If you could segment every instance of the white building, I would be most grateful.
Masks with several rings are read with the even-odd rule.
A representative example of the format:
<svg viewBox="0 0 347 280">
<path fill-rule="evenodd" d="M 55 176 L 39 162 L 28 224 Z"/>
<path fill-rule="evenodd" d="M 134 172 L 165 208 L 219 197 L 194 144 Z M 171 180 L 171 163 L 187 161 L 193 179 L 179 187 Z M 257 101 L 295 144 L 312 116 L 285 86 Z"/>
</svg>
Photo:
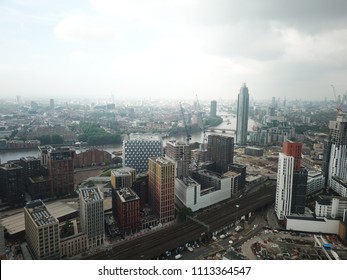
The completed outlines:
<svg viewBox="0 0 347 280">
<path fill-rule="evenodd" d="M 45 204 L 40 200 L 35 200 L 26 204 L 24 208 L 25 229 L 26 239 L 29 249 L 34 259 L 59 259 L 60 255 L 60 246 L 59 227 L 59 223 L 58 219 L 53 216 L 47 208 Z"/>
<path fill-rule="evenodd" d="M 315 209 L 315 213 L 317 217 L 330 217 L 335 219 L 340 218 L 342 218 L 347 208 L 347 198 L 343 197 L 320 196 L 316 202 Z"/>
<path fill-rule="evenodd" d="M 275 211 L 278 219 L 283 220 L 285 216 L 289 215 L 291 210 L 292 193 L 293 177 L 294 157 L 285 155 L 284 153 L 279 153 L 278 167 L 277 180 L 276 194 L 275 207 Z"/>
<path fill-rule="evenodd" d="M 307 195 L 310 195 L 318 192 L 324 189 L 325 187 L 324 183 L 325 181 L 324 175 L 320 172 L 309 171 L 308 173 L 307 188 Z"/>
<path fill-rule="evenodd" d="M 176 204 L 180 207 L 184 207 L 191 208 L 193 212 L 194 212 L 200 209 L 205 208 L 220 202 L 227 199 L 231 198 L 232 193 L 237 192 L 237 187 L 233 185 L 238 183 L 238 181 L 240 174 L 233 176 L 222 175 L 218 175 L 212 172 L 204 171 L 200 171 L 200 176 L 211 183 L 211 187 L 202 187 L 202 185 L 195 180 L 190 177 L 187 177 L 182 179 L 176 178 L 175 183 L 175 198 Z"/>
<path fill-rule="evenodd" d="M 81 188 L 79 192 L 80 200 L 80 215 L 82 230 L 87 234 L 88 238 L 88 248 L 99 246 L 103 244 L 105 239 L 104 228 L 104 216 L 103 197 L 100 190 L 96 187 Z"/>
</svg>

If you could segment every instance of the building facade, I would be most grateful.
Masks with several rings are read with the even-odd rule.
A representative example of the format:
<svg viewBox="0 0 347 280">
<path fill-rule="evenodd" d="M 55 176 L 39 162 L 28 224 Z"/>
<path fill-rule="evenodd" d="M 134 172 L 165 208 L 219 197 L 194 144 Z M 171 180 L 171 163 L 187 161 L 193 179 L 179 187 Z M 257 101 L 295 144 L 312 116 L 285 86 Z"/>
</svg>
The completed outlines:
<svg viewBox="0 0 347 280">
<path fill-rule="evenodd" d="M 77 168 L 100 165 L 105 165 L 110 164 L 112 159 L 112 155 L 106 151 L 95 149 L 89 149 L 86 151 L 82 152 L 75 155 L 74 162 L 74 167 Z"/>
<path fill-rule="evenodd" d="M 168 141 L 165 148 L 165 156 L 170 159 L 175 163 L 176 171 L 176 177 L 180 178 L 187 177 L 189 174 L 189 166 L 191 162 L 191 152 L 190 147 L 187 143 L 178 141 Z"/>
<path fill-rule="evenodd" d="M 244 83 L 241 88 L 238 96 L 237 113 L 236 135 L 236 144 L 241 145 L 246 145 L 247 141 L 248 125 L 248 121 L 249 99 L 249 93 L 248 89 Z"/>
<path fill-rule="evenodd" d="M 74 162 L 75 151 L 68 148 L 52 149 L 47 150 L 47 161 L 48 171 L 50 182 L 50 191 L 52 196 L 60 196 L 69 194 L 74 191 Z"/>
<path fill-rule="evenodd" d="M 0 197 L 3 202 L 13 205 L 18 205 L 22 206 L 25 201 L 25 185 L 24 170 L 22 166 L 20 166 L 19 161 L 10 161 L 1 165 L 0 166 Z"/>
<path fill-rule="evenodd" d="M 45 204 L 40 200 L 35 200 L 28 203 L 24 208 L 25 230 L 26 239 L 30 252 L 34 259 L 60 259 L 60 247 L 59 226 L 59 222 L 50 212 L 47 208 Z"/>
<path fill-rule="evenodd" d="M 175 216 L 175 165 L 170 161 L 162 157 L 153 157 L 149 159 L 149 171 L 148 176 L 149 196 L 149 200 L 154 212 L 157 216 L 160 223 L 165 223 L 174 220 Z"/>
<path fill-rule="evenodd" d="M 96 247 L 104 244 L 105 237 L 104 228 L 104 212 L 103 199 L 102 195 L 100 191 L 97 187 L 90 187 L 86 188 L 79 188 L 80 206 L 80 212 L 81 226 L 83 231 L 87 234 L 88 240 L 88 248 Z"/>
<path fill-rule="evenodd" d="M 215 167 L 216 169 L 215 171 L 221 174 L 228 171 L 228 165 L 233 163 L 234 151 L 234 138 L 226 136 L 218 135 L 208 135 L 207 152 L 208 150 L 208 159 L 216 163 Z"/>
<path fill-rule="evenodd" d="M 347 190 L 346 185 L 347 187 L 347 116 L 341 115 L 337 117 L 336 121 L 329 121 L 329 138 L 328 143 L 325 143 L 324 151 L 323 168 L 323 173 L 325 170 L 327 177 L 327 183 L 329 187 L 342 196 L 346 196 Z M 330 164 L 327 164 L 327 158 L 329 158 L 328 163 Z"/>
<path fill-rule="evenodd" d="M 116 215 L 115 215 L 118 222 L 119 228 L 121 232 L 127 232 L 136 231 L 140 226 L 140 198 L 132 189 L 128 188 L 122 188 L 124 189 L 117 190 L 116 193 L 117 202 Z"/>
<path fill-rule="evenodd" d="M 298 214 L 303 214 L 305 210 L 305 204 L 307 189 L 307 179 L 308 175 L 307 170 L 301 167 L 302 143 L 296 142 L 288 141 L 283 143 L 282 153 L 279 153 L 277 180 L 276 194 L 275 207 L 275 211 L 278 219 L 281 220 L 293 213 Z"/>
<path fill-rule="evenodd" d="M 163 141 L 159 135 L 147 134 L 130 134 L 129 140 L 123 140 L 123 167 L 130 167 L 135 169 L 137 173 L 148 172 L 148 159 L 151 157 L 159 157 L 163 156 Z"/>
</svg>

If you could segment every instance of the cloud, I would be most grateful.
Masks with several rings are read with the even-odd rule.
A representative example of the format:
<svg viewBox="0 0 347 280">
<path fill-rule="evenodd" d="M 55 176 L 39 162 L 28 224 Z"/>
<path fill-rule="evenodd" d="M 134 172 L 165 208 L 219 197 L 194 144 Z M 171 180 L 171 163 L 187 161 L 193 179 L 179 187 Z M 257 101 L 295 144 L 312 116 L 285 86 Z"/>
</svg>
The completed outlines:
<svg viewBox="0 0 347 280">
<path fill-rule="evenodd" d="M 76 51 L 70 54 L 70 59 L 77 61 L 80 61 L 88 59 L 90 56 L 87 52 L 83 51 Z"/>
<path fill-rule="evenodd" d="M 106 41 L 113 40 L 116 36 L 117 32 L 115 26 L 99 17 L 93 17 L 88 15 L 82 14 L 77 14 L 75 15 L 71 15 L 65 18 L 59 22 L 55 28 L 55 34 L 59 39 L 69 41 Z"/>
</svg>

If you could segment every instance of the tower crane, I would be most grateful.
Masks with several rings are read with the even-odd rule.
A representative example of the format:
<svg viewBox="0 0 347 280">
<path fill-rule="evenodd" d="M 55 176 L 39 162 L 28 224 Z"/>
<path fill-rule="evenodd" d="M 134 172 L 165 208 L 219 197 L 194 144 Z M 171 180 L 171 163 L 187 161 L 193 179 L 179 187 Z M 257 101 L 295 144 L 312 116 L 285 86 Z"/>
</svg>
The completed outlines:
<svg viewBox="0 0 347 280">
<path fill-rule="evenodd" d="M 200 105 L 198 98 L 198 96 L 196 93 L 197 104 L 199 113 L 200 121 L 199 128 L 200 126 L 200 128 L 203 133 L 202 145 L 201 149 L 204 150 L 206 149 L 205 145 L 206 141 L 206 129 L 203 122 L 203 117 Z"/>
<path fill-rule="evenodd" d="M 331 85 L 331 86 L 333 90 L 335 100 L 336 104 L 336 117 L 337 117 L 341 114 L 342 110 L 342 104 L 341 100 L 340 103 L 337 97 L 334 85 Z"/>
<path fill-rule="evenodd" d="M 180 108 L 183 120 L 185 130 L 186 134 L 186 139 L 188 146 L 189 144 L 190 139 L 191 141 L 191 136 L 189 131 L 185 117 L 183 108 L 181 102 L 178 104 L 180 104 Z"/>
</svg>

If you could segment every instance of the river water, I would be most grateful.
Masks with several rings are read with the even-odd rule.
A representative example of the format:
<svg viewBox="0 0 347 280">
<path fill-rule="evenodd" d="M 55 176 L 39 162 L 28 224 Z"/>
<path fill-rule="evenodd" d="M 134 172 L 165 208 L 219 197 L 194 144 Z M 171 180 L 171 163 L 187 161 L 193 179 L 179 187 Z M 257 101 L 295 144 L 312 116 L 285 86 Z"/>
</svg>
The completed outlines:
<svg viewBox="0 0 347 280">
<path fill-rule="evenodd" d="M 228 129 L 235 130 L 236 128 L 236 117 L 227 113 L 219 112 L 218 116 L 219 115 L 223 117 L 223 122 L 219 125 L 215 127 L 216 132 L 207 132 L 206 135 L 213 134 L 217 134 L 234 137 L 235 136 L 234 132 L 228 130 Z M 38 157 L 38 149 L 34 149 L 30 150 L 0 150 L 0 157 L 1 163 L 6 163 L 7 161 L 20 159 L 22 157 L 26 157 L 31 156 Z M 105 151 L 110 153 L 122 150 L 122 143 L 117 145 L 104 146 L 94 147 Z M 195 132 L 197 133 L 192 133 L 190 143 L 198 142 L 202 144 L 203 137 L 202 132 Z M 252 132 L 252 127 L 256 124 L 253 120 L 249 120 L 248 125 L 248 130 Z M 187 137 L 184 135 L 178 135 L 175 139 L 184 141 Z M 91 147 L 85 147 L 80 149 L 76 150 L 77 153 L 83 152 Z M 166 142 L 174 138 L 163 138 L 164 145 L 165 147 Z M 225 129 L 225 133 L 221 132 Z"/>
</svg>

